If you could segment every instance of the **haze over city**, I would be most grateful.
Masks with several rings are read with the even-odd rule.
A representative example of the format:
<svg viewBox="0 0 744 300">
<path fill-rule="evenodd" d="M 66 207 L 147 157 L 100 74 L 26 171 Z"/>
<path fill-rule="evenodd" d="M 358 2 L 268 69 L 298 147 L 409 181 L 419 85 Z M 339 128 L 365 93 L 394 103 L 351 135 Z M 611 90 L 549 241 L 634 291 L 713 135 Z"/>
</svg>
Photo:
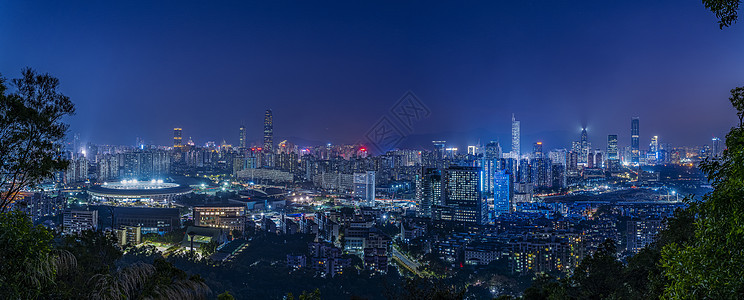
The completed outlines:
<svg viewBox="0 0 744 300">
<path fill-rule="evenodd" d="M 432 139 L 446 139 L 464 148 L 466 144 L 508 139 L 512 112 L 521 120 L 524 141 L 542 141 L 550 148 L 565 148 L 587 126 L 590 140 L 600 143 L 607 134 L 618 134 L 621 146 L 628 145 L 630 117 L 640 116 L 642 145 L 657 134 L 663 143 L 694 145 L 706 143 L 714 136 L 722 136 L 735 122 L 726 99 L 728 90 L 744 75 L 741 27 L 721 31 L 697 2 L 661 1 L 544 3 L 533 1 L 454 4 L 424 2 L 328 3 L 235 3 L 216 5 L 194 2 L 160 2 L 92 3 L 83 7 L 50 1 L 32 2 L 5 2 L 0 7 L 0 69 L 9 74 L 27 65 L 62 78 L 63 90 L 77 103 L 77 116 L 70 119 L 71 129 L 87 142 L 130 145 L 139 137 L 151 144 L 169 145 L 172 127 L 184 127 L 184 136 L 201 145 L 207 141 L 237 143 L 235 129 L 242 124 L 247 127 L 248 142 L 260 145 L 262 111 L 273 108 L 277 137 L 316 143 L 352 143 L 361 141 L 366 131 L 407 91 L 413 91 L 433 113 L 418 123 L 404 145 L 415 148 L 429 147 Z"/>
</svg>

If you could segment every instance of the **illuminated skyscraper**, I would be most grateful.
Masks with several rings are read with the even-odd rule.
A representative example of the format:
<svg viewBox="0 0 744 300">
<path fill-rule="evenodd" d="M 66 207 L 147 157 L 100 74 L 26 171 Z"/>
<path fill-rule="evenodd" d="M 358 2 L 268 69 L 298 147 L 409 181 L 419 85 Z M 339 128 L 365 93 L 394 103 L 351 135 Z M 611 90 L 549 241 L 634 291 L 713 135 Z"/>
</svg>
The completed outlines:
<svg viewBox="0 0 744 300">
<path fill-rule="evenodd" d="M 511 211 L 513 195 L 513 179 L 512 175 L 505 170 L 500 170 L 495 173 L 494 188 L 494 212 L 495 216 L 505 213 L 509 213 Z"/>
<path fill-rule="evenodd" d="M 714 137 L 712 140 L 712 156 L 715 157 L 720 157 L 722 154 L 723 149 L 722 148 L 721 141 L 718 137 Z"/>
<path fill-rule="evenodd" d="M 245 126 L 241 125 L 239 129 L 239 147 L 240 151 L 245 151 L 246 147 L 246 130 Z"/>
<path fill-rule="evenodd" d="M 445 155 L 445 147 L 446 141 L 432 141 L 432 142 L 434 149 L 434 154 L 436 159 L 443 159 Z"/>
<path fill-rule="evenodd" d="M 432 211 L 432 207 L 442 205 L 441 200 L 441 170 L 434 168 L 424 168 L 423 171 L 421 186 L 422 184 L 421 198 L 419 202 L 422 217 L 433 218 Z"/>
<path fill-rule="evenodd" d="M 544 156 L 543 153 L 543 147 L 542 142 L 536 142 L 533 147 L 533 158 L 541 158 Z"/>
<path fill-rule="evenodd" d="M 580 140 L 582 149 L 583 148 L 587 148 L 588 146 L 588 134 L 586 128 L 582 128 L 581 136 Z"/>
<path fill-rule="evenodd" d="M 442 195 L 444 204 L 448 207 L 448 213 L 452 221 L 465 222 L 481 224 L 486 224 L 488 216 L 486 199 L 481 196 L 480 176 L 480 169 L 476 167 L 452 166 L 445 169 L 442 184 Z"/>
<path fill-rule="evenodd" d="M 174 144 L 174 149 L 180 150 L 183 146 L 182 141 L 182 129 L 180 128 L 174 128 L 174 138 L 173 136 L 174 141 L 173 146 Z"/>
<path fill-rule="evenodd" d="M 631 122 L 631 163 L 637 165 L 639 162 L 640 153 L 639 144 L 639 117 L 632 117 Z"/>
<path fill-rule="evenodd" d="M 653 136 L 650 143 L 649 147 L 649 151 L 650 151 L 652 156 L 657 160 L 659 159 L 659 149 L 658 136 Z"/>
<path fill-rule="evenodd" d="M 514 114 L 512 116 L 512 129 L 511 133 L 512 139 L 512 147 L 511 151 L 514 158 L 518 160 L 521 155 L 520 136 L 520 121 L 516 121 Z"/>
<path fill-rule="evenodd" d="M 494 175 L 497 170 L 500 169 L 499 163 L 501 155 L 501 149 L 498 142 L 492 141 L 484 146 L 485 152 L 483 156 L 481 166 L 482 164 L 483 175 L 482 177 L 484 181 L 483 186 L 484 190 L 489 197 L 493 191 L 494 179 Z"/>
<path fill-rule="evenodd" d="M 617 160 L 618 158 L 618 152 L 617 135 L 608 135 L 607 146 L 607 159 L 610 160 Z"/>
<path fill-rule="evenodd" d="M 273 153 L 273 115 L 271 109 L 265 111 L 264 126 L 264 143 L 263 150 L 269 153 Z"/>
<path fill-rule="evenodd" d="M 375 202 L 375 171 L 368 171 L 363 173 L 355 173 L 353 176 L 354 190 L 355 196 L 361 198 L 359 199 L 369 206 L 374 206 Z"/>
<path fill-rule="evenodd" d="M 582 128 L 582 130 L 579 143 L 578 162 L 584 164 L 588 162 L 588 156 L 591 149 L 591 145 L 588 141 L 588 134 L 586 128 Z"/>
</svg>

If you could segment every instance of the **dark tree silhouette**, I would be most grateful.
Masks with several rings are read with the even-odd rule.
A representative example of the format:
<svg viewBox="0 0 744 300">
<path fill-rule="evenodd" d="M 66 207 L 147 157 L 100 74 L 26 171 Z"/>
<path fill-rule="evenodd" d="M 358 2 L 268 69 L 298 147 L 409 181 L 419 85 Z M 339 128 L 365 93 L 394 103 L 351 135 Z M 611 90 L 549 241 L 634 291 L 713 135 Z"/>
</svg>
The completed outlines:
<svg viewBox="0 0 744 300">
<path fill-rule="evenodd" d="M 6 211 L 19 192 L 26 188 L 51 177 L 54 171 L 66 169 L 68 163 L 62 156 L 62 144 L 68 125 L 62 122 L 62 117 L 74 114 L 74 106 L 68 97 L 58 92 L 59 80 L 47 74 L 38 74 L 30 68 L 22 70 L 22 78 L 12 79 L 12 85 L 16 88 L 15 92 L 7 94 L 8 88 L 5 84 L 5 80 L 0 75 L 0 212 Z"/>
<path fill-rule="evenodd" d="M 703 3 L 707 9 L 713 12 L 719 20 L 718 24 L 719 24 L 720 29 L 730 26 L 737 21 L 738 17 L 738 11 L 741 0 L 702 0 Z"/>
</svg>

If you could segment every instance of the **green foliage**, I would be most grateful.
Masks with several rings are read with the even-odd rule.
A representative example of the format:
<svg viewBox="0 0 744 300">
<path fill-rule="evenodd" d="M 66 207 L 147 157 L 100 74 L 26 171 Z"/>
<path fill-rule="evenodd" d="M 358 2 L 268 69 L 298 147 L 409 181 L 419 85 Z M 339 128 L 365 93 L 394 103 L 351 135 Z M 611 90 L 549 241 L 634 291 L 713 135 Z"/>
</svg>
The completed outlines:
<svg viewBox="0 0 744 300">
<path fill-rule="evenodd" d="M 464 299 L 467 288 L 444 284 L 438 280 L 427 278 L 415 277 L 404 281 L 402 293 L 397 295 L 391 295 L 390 298 L 395 299 L 407 300 L 420 299 L 449 300 L 460 299 Z"/>
<path fill-rule="evenodd" d="M 744 128 L 740 127 L 732 128 L 727 136 L 726 143 L 727 148 L 721 158 L 707 159 L 700 164 L 700 168 L 708 177 L 714 190 L 703 197 L 703 201 L 696 205 L 697 220 L 694 235 L 688 243 L 671 243 L 664 248 L 662 254 L 664 273 L 669 283 L 664 292 L 665 298 L 704 298 L 725 299 L 740 298 L 744 291 L 744 268 L 738 267 L 744 264 L 744 199 Z M 731 90 L 732 95 L 730 99 L 741 121 L 744 111 L 744 87 Z"/>
<path fill-rule="evenodd" d="M 0 262 L 0 299 L 29 299 L 38 297 L 44 286 L 49 285 L 54 281 L 60 261 L 52 247 L 53 234 L 43 226 L 34 226 L 28 217 L 23 213 L 15 211 L 0 214 Z"/>
<path fill-rule="evenodd" d="M 148 242 L 152 242 L 164 244 L 175 244 L 180 243 L 183 239 L 184 235 L 186 234 L 185 230 L 186 227 L 179 229 L 170 231 L 161 236 L 160 234 L 154 233 L 150 233 L 143 235 L 142 239 Z"/>
<path fill-rule="evenodd" d="M 164 298 L 173 299 L 202 299 L 210 293 L 209 289 L 201 278 L 197 276 L 189 276 L 184 272 L 163 259 L 155 259 L 154 264 L 136 263 L 110 274 L 98 274 L 92 277 L 89 282 L 90 288 L 90 298 L 97 299 L 160 299 Z"/>
<path fill-rule="evenodd" d="M 739 118 L 739 127 L 744 126 L 744 87 L 738 87 L 731 90 L 731 97 L 728 99 L 737 111 L 737 115 Z"/>
<path fill-rule="evenodd" d="M 233 295 L 231 295 L 229 291 L 225 291 L 217 296 L 217 299 L 220 300 L 233 300 L 235 299 Z"/>
<path fill-rule="evenodd" d="M 108 274 L 115 269 L 115 262 L 122 257 L 122 253 L 116 244 L 116 239 L 113 234 L 96 231 L 85 231 L 78 235 L 68 235 L 56 237 L 54 247 L 70 254 L 75 257 L 78 263 L 77 267 L 57 277 L 54 285 L 50 286 L 45 289 L 46 293 L 57 298 L 86 298 L 89 292 L 89 288 L 88 284 L 90 279 L 98 274 Z"/>
<path fill-rule="evenodd" d="M 741 0 L 702 0 L 703 3 L 707 9 L 714 13 L 719 20 L 718 24 L 720 29 L 730 26 L 737 21 L 738 17 L 738 10 Z"/>
<path fill-rule="evenodd" d="M 613 240 L 608 239 L 602 243 L 594 254 L 587 257 L 579 264 L 570 280 L 575 289 L 577 296 L 584 299 L 602 299 L 607 298 L 610 294 L 615 293 L 622 287 L 622 282 L 618 280 L 618 275 L 623 273 L 623 264 L 617 260 L 617 249 Z"/>
<path fill-rule="evenodd" d="M 206 257 L 211 255 L 216 252 L 217 248 L 220 245 L 215 241 L 209 241 L 211 242 L 202 245 L 199 249 L 202 255 Z"/>
<path fill-rule="evenodd" d="M 296 299 L 298 300 L 320 300 L 321 298 L 320 296 L 321 294 L 319 289 L 315 289 L 312 293 L 308 293 L 307 291 L 303 291 L 301 295 Z M 295 300 L 295 299 L 292 293 L 288 293 L 286 297 L 286 300 Z"/>
<path fill-rule="evenodd" d="M 14 93 L 6 94 L 5 80 L 0 76 L 0 191 L 0 212 L 7 211 L 10 205 L 18 193 L 25 188 L 36 184 L 45 179 L 52 177 L 54 171 L 66 169 L 68 163 L 62 156 L 62 141 L 69 126 L 61 121 L 63 117 L 74 113 L 74 106 L 68 97 L 58 92 L 59 80 L 47 74 L 38 74 L 31 69 L 27 68 L 22 71 L 22 77 L 11 80 L 16 89 Z"/>
</svg>

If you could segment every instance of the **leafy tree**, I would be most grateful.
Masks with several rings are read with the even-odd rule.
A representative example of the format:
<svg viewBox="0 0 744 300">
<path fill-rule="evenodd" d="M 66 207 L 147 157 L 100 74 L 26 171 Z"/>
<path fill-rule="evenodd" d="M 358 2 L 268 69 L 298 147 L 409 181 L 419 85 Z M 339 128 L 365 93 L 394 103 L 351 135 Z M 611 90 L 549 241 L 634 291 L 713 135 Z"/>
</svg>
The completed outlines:
<svg viewBox="0 0 744 300">
<path fill-rule="evenodd" d="M 12 84 L 17 90 L 13 93 L 5 94 L 8 89 L 5 83 L 5 79 L 0 76 L 0 192 L 0 212 L 7 211 L 10 205 L 21 190 L 53 176 L 53 171 L 66 169 L 68 163 L 62 156 L 62 142 L 69 125 L 62 122 L 62 117 L 74 114 L 74 106 L 68 97 L 58 92 L 59 80 L 47 74 L 38 74 L 29 67 L 22 71 L 22 78 L 12 79 Z"/>
<path fill-rule="evenodd" d="M 220 300 L 233 300 L 235 299 L 233 295 L 231 295 L 229 291 L 225 291 L 217 296 L 217 299 Z"/>
<path fill-rule="evenodd" d="M 617 275 L 622 274 L 623 264 L 617 260 L 617 249 L 613 240 L 607 238 L 598 248 L 595 253 L 585 258 L 574 271 L 574 275 L 571 278 L 571 282 L 577 289 L 579 298 L 586 299 L 603 299 L 620 290 L 622 286 L 622 281 L 618 280 Z"/>
<path fill-rule="evenodd" d="M 207 256 L 211 255 L 216 251 L 219 244 L 215 241 L 209 241 L 211 242 L 202 245 L 199 249 L 201 252 L 202 256 Z"/>
<path fill-rule="evenodd" d="M 744 184 L 744 129 L 740 123 L 738 127 L 732 128 L 726 138 L 726 148 L 721 158 L 709 158 L 703 161 L 699 167 L 707 176 L 713 188 L 712 192 L 704 196 L 702 202 L 696 204 L 696 218 L 694 235 L 687 244 L 672 242 L 662 250 L 662 261 L 664 274 L 668 282 L 664 292 L 664 297 L 673 298 L 702 298 L 725 299 L 740 298 L 744 293 L 744 269 L 739 267 L 744 264 Z M 744 113 L 742 102 L 742 88 L 733 89 L 730 100 L 740 116 Z"/>
<path fill-rule="evenodd" d="M 89 290 L 88 282 L 90 278 L 99 274 L 108 274 L 115 270 L 115 264 L 122 256 L 122 252 L 116 244 L 116 239 L 112 233 L 107 233 L 96 231 L 85 231 L 78 235 L 68 235 L 56 237 L 54 247 L 57 249 L 68 252 L 76 258 L 77 266 L 66 273 L 57 277 L 54 285 L 49 286 L 45 289 L 47 294 L 56 298 L 83 298 L 87 297 Z"/>
<path fill-rule="evenodd" d="M 741 0 L 704 0 L 702 1 L 706 8 L 714 13 L 719 20 L 718 24 L 720 29 L 730 26 L 737 21 L 738 17 L 738 11 Z"/>
<path fill-rule="evenodd" d="M 33 226 L 30 218 L 23 213 L 16 211 L 0 213 L 0 263 L 0 299 L 30 299 L 39 297 L 41 292 L 44 287 L 53 283 L 57 274 L 76 265 L 75 258 L 67 252 L 57 251 L 52 248 L 52 242 L 53 236 L 51 232 L 42 226 Z"/>
<path fill-rule="evenodd" d="M 303 291 L 301 295 L 296 299 L 298 300 L 320 300 L 321 298 L 320 296 L 321 294 L 319 289 L 315 289 L 313 292 L 309 293 L 307 291 Z M 294 296 L 292 293 L 288 293 L 286 297 L 287 300 L 295 300 Z"/>
<path fill-rule="evenodd" d="M 90 297 L 96 299 L 148 299 L 152 298 L 185 299 L 202 299 L 212 292 L 199 276 L 189 276 L 184 272 L 163 259 L 155 259 L 154 264 L 136 263 L 110 274 L 99 274 L 92 277 L 89 282 L 91 289 Z"/>
</svg>

